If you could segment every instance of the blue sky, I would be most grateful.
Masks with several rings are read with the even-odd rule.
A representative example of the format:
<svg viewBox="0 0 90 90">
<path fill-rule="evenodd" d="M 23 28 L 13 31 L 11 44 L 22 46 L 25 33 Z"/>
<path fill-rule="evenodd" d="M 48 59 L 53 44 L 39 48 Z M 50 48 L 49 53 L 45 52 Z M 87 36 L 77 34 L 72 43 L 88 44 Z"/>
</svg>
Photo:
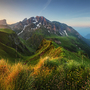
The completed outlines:
<svg viewBox="0 0 90 90">
<path fill-rule="evenodd" d="M 15 23 L 19 21 L 21 21 L 25 18 L 29 18 L 33 16 L 35 17 L 36 16 L 43 16 L 52 21 L 58 21 L 62 23 L 65 23 L 70 26 L 75 27 L 89 27 L 90 25 L 90 0 L 0 0 L 0 20 L 5 19 L 6 19 L 8 24 Z"/>
</svg>

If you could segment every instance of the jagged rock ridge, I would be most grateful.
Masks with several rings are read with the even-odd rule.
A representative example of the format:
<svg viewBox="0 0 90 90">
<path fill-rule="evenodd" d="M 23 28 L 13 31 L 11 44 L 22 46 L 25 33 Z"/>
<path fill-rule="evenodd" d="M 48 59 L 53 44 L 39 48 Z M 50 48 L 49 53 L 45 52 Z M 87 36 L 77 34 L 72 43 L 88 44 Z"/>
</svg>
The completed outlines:
<svg viewBox="0 0 90 90">
<path fill-rule="evenodd" d="M 19 35 L 23 34 L 25 30 L 26 32 L 27 30 L 27 34 L 28 33 L 33 30 L 36 30 L 42 26 L 47 29 L 48 32 L 51 33 L 57 34 L 58 32 L 58 35 L 63 36 L 68 36 L 73 35 L 79 38 L 82 38 L 82 36 L 75 30 L 71 27 L 65 24 L 58 22 L 54 21 L 52 22 L 44 17 L 42 16 L 35 16 L 37 17 L 32 17 L 28 19 L 26 18 L 22 21 L 21 21 L 13 26 L 12 29 L 16 31 L 15 32 Z"/>
</svg>

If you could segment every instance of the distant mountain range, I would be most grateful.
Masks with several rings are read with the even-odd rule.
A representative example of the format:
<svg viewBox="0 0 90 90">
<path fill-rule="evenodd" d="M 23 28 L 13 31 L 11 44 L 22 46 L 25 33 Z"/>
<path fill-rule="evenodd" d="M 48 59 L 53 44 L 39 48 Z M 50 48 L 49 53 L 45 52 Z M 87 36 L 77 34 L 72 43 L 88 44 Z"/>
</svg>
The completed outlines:
<svg viewBox="0 0 90 90">
<path fill-rule="evenodd" d="M 84 37 L 88 34 L 90 33 L 90 27 L 74 27 L 75 31 L 76 30 Z"/>
<path fill-rule="evenodd" d="M 87 39 L 90 39 L 90 34 L 88 34 L 84 37 Z"/>
</svg>

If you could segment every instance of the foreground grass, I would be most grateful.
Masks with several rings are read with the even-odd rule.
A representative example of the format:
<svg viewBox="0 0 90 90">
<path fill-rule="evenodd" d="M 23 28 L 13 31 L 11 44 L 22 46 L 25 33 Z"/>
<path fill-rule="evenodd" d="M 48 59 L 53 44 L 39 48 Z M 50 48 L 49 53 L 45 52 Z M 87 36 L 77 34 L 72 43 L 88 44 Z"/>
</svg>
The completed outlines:
<svg viewBox="0 0 90 90">
<path fill-rule="evenodd" d="M 0 59 L 0 90 L 28 90 L 26 89 L 30 90 L 31 89 L 31 85 L 34 79 L 31 75 L 30 77 L 31 69 L 28 65 L 28 68 L 27 66 L 23 66 L 21 62 L 20 64 L 20 62 L 16 64 L 11 66 L 10 63 L 9 65 L 7 61 L 6 63 L 6 61 L 2 59 L 1 61 Z"/>
<path fill-rule="evenodd" d="M 69 60 L 65 58 L 58 57 L 56 58 L 46 57 L 44 58 L 40 58 L 39 62 L 35 65 L 31 66 L 32 65 L 26 66 L 28 65 L 24 65 L 20 62 L 16 63 L 13 65 L 10 64 L 6 61 L 2 59 L 0 61 L 0 90 L 90 90 L 90 68 L 86 65 L 82 63 L 80 63 L 74 60 Z"/>
</svg>

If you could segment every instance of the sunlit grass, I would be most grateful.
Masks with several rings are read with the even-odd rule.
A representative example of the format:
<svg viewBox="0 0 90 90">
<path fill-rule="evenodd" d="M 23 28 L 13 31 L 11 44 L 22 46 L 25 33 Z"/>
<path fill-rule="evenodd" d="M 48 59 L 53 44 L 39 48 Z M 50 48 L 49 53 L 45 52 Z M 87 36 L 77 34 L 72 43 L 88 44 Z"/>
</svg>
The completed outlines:
<svg viewBox="0 0 90 90">
<path fill-rule="evenodd" d="M 90 88 L 90 69 L 89 67 L 85 67 L 87 66 L 81 62 L 81 63 L 74 60 L 70 60 L 63 58 L 60 57 L 52 58 L 48 56 L 43 58 L 41 57 L 39 61 L 36 65 L 23 65 L 22 62 L 19 62 L 12 65 L 5 60 L 0 60 L 0 90 L 43 90 L 76 90 L 89 90 Z"/>
<path fill-rule="evenodd" d="M 0 59 L 0 90 L 21 90 L 21 88 L 24 90 L 27 88 L 32 88 L 28 86 L 31 86 L 27 84 L 29 84 L 30 81 L 31 83 L 34 79 L 31 77 L 30 76 L 31 70 L 30 69 L 30 65 L 29 67 L 27 66 L 23 66 L 23 64 L 19 62 L 19 63 L 16 64 L 11 66 L 11 65 L 6 62 L 6 61 L 2 59 L 1 61 Z"/>
<path fill-rule="evenodd" d="M 15 32 L 9 29 L 0 29 L 1 32 L 10 33 L 8 34 L 14 33 L 15 33 Z"/>
</svg>

